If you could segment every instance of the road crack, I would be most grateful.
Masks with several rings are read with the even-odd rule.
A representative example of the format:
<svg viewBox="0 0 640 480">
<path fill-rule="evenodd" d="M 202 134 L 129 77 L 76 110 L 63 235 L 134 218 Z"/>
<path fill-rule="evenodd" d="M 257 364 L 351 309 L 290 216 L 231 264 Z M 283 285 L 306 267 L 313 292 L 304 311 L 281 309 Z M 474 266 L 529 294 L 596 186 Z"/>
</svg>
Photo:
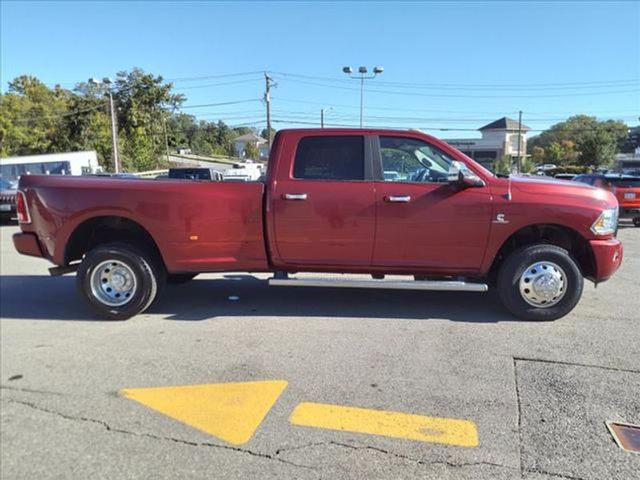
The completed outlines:
<svg viewBox="0 0 640 480">
<path fill-rule="evenodd" d="M 627 369 L 623 368 L 581 363 L 565 361 L 557 360 L 552 360 L 532 358 L 518 357 L 512 357 L 514 361 L 514 365 L 516 361 L 530 362 L 534 362 L 572 366 L 594 368 L 612 371 L 622 372 L 629 373 L 640 373 L 640 370 Z"/>
<path fill-rule="evenodd" d="M 255 451 L 243 448 L 207 442 L 196 442 L 173 437 L 156 435 L 149 433 L 131 431 L 114 427 L 104 421 L 87 417 L 69 415 L 57 411 L 42 407 L 33 403 L 20 400 L 10 399 L 2 399 L 3 402 L 18 404 L 35 410 L 49 414 L 71 421 L 92 423 L 100 426 L 109 432 L 147 438 L 162 441 L 167 441 L 183 445 L 195 447 L 202 447 L 220 449 L 247 454 L 256 457 L 270 460 L 282 463 L 291 466 L 313 470 L 317 470 L 316 467 L 295 463 L 279 458 L 275 455 Z"/>
<path fill-rule="evenodd" d="M 49 395 L 64 396 L 65 394 L 59 392 L 40 390 L 31 389 L 12 386 L 6 385 L 0 385 L 0 390 L 8 390 L 26 393 L 35 393 Z"/>
<path fill-rule="evenodd" d="M 445 460 L 427 460 L 414 458 L 406 455 L 391 451 L 378 447 L 367 445 L 358 445 L 350 444 L 334 441 L 325 441 L 323 442 L 316 442 L 303 445 L 283 448 L 276 450 L 275 455 L 279 455 L 285 452 L 289 452 L 299 450 L 321 446 L 333 446 L 356 450 L 368 450 L 383 454 L 392 456 L 397 458 L 415 463 L 422 466 L 441 465 L 456 468 L 460 468 L 480 466 L 488 466 L 513 470 L 518 470 L 518 468 L 507 465 L 487 461 L 467 462 L 458 463 Z"/>
</svg>

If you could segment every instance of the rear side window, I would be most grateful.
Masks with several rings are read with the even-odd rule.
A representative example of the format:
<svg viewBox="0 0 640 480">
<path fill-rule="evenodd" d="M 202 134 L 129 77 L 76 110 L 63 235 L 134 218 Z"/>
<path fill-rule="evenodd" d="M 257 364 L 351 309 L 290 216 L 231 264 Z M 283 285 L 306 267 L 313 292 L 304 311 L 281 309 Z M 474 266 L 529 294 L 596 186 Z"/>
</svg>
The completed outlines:
<svg viewBox="0 0 640 480">
<path fill-rule="evenodd" d="M 322 137 L 306 137 L 301 139 L 298 145 L 294 162 L 294 178 L 299 179 L 344 181 L 353 180 L 365 180 L 364 136 L 324 136 Z"/>
</svg>

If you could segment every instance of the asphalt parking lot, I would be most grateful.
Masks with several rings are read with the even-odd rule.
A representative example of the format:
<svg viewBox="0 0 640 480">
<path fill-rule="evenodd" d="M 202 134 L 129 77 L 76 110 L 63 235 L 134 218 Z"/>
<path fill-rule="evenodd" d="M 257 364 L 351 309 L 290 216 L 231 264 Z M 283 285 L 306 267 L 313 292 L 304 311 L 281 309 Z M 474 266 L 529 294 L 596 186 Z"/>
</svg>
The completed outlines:
<svg viewBox="0 0 640 480">
<path fill-rule="evenodd" d="M 9 237 L 18 227 L 1 227 L 1 478 L 6 479 L 131 478 L 462 479 L 638 479 L 640 455 L 623 451 L 615 444 L 605 425 L 606 420 L 640 424 L 640 230 L 623 226 L 618 234 L 626 246 L 623 267 L 613 279 L 596 288 L 588 282 L 581 303 L 569 316 L 551 323 L 516 322 L 500 305 L 495 294 L 269 288 L 261 275 L 202 275 L 189 284 L 169 287 L 147 313 L 126 322 L 97 322 L 76 294 L 74 276 L 48 277 L 46 261 L 16 255 Z M 206 401 L 218 401 L 222 409 L 213 425 L 206 413 Z M 398 419 L 402 431 L 390 431 L 388 418 Z M 455 433 L 445 438 L 441 433 L 449 428 Z"/>
</svg>

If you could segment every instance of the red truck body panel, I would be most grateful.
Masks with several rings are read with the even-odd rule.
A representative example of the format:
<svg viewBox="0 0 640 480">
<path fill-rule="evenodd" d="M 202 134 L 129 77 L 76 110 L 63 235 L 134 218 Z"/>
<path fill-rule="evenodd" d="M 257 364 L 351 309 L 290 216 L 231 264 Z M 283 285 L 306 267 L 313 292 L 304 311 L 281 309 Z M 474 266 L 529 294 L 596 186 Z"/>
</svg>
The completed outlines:
<svg viewBox="0 0 640 480">
<path fill-rule="evenodd" d="M 66 247 L 72 234 L 84 221 L 100 216 L 118 216 L 132 220 L 144 228 L 155 241 L 170 272 L 242 271 L 312 271 L 457 275 L 481 277 L 487 274 L 500 249 L 510 237 L 524 227 L 543 224 L 568 227 L 591 245 L 596 266 L 596 280 L 606 279 L 619 267 L 623 247 L 613 235 L 597 236 L 589 229 L 602 211 L 618 206 L 615 197 L 609 192 L 573 182 L 532 178 L 499 179 L 454 148 L 439 140 L 419 132 L 370 129 L 298 129 L 279 131 L 274 141 L 265 183 L 237 183 L 46 176 L 23 176 L 19 188 L 25 193 L 33 222 L 22 226 L 24 232 L 36 234 L 43 255 L 59 265 L 66 263 Z M 300 139 L 309 136 L 335 136 L 356 135 L 373 139 L 379 136 L 406 137 L 425 141 L 464 164 L 485 182 L 483 187 L 461 188 L 447 183 L 385 182 L 380 178 L 361 181 L 302 180 L 293 178 L 293 162 Z M 407 203 L 388 203 L 386 198 L 395 195 L 408 195 L 412 200 Z M 306 194 L 306 201 L 284 200 L 286 194 Z M 16 247 L 28 245 L 32 255 L 35 250 L 32 241 L 17 239 Z"/>
<path fill-rule="evenodd" d="M 96 217 L 109 216 L 123 217 L 134 221 L 148 231 L 155 241 L 170 272 L 242 270 L 268 270 L 263 233 L 262 208 L 264 185 L 260 183 L 228 183 L 192 182 L 176 180 L 159 180 L 117 179 L 96 177 L 22 176 L 19 188 L 26 193 L 28 205 L 33 219 L 32 224 L 23 226 L 23 230 L 36 232 L 45 255 L 58 265 L 64 264 L 66 245 L 73 231 L 85 221 Z"/>
</svg>

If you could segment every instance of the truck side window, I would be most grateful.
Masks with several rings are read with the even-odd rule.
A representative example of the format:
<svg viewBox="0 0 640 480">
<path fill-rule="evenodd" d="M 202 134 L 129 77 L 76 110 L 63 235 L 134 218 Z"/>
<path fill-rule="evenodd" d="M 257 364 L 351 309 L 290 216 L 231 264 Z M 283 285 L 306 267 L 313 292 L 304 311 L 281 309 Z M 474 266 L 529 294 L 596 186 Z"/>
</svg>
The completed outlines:
<svg viewBox="0 0 640 480">
<path fill-rule="evenodd" d="M 448 171 L 453 159 L 436 147 L 422 140 L 404 137 L 380 136 L 380 150 L 382 162 L 384 181 L 391 182 L 444 183 L 448 181 Z"/>
<path fill-rule="evenodd" d="M 295 158 L 293 176 L 298 179 L 345 181 L 354 180 L 364 180 L 365 165 L 364 152 L 364 136 L 322 136 L 320 137 L 306 137 L 301 139 L 298 145 Z"/>
</svg>

